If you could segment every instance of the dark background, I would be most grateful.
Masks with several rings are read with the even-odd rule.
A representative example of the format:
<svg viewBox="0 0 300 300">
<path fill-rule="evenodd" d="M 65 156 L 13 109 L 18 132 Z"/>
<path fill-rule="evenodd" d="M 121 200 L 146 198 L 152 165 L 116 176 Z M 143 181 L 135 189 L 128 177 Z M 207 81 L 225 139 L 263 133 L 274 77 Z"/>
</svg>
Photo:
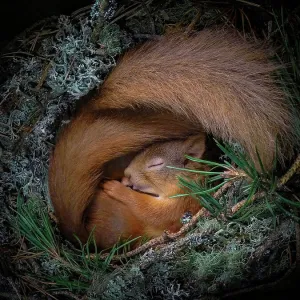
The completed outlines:
<svg viewBox="0 0 300 300">
<path fill-rule="evenodd" d="M 80 8 L 92 4 L 95 0 L 21 0 L 0 0 L 0 49 L 15 36 L 36 22 L 40 20 L 54 15 L 67 14 L 67 15 Z M 285 7 L 291 7 L 297 5 L 298 0 L 293 1 L 287 0 L 250 0 L 250 2 L 266 5 L 271 5 L 278 8 L 281 4 Z M 232 2 L 234 5 L 234 0 L 226 0 L 223 2 Z M 124 2 L 124 0 L 116 0 L 116 2 Z M 193 0 L 193 2 L 201 2 L 201 0 Z M 140 2 L 144 0 L 136 0 Z"/>
<path fill-rule="evenodd" d="M 40 20 L 54 15 L 67 14 L 67 15 L 78 9 L 89 5 L 93 3 L 93 0 L 45 0 L 0 0 L 0 48 L 1 48 L 16 35 Z"/>
</svg>

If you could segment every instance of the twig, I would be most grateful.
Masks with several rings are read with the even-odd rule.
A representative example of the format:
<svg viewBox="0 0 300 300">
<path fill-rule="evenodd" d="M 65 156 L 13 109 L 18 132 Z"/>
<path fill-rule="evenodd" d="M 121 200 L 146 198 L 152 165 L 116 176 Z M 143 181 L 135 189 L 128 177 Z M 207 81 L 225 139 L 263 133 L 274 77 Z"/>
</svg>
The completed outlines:
<svg viewBox="0 0 300 300">
<path fill-rule="evenodd" d="M 51 60 L 47 65 L 43 71 L 43 72 L 39 81 L 35 89 L 36 91 L 40 90 L 40 89 L 42 86 L 44 82 L 45 81 L 48 74 L 49 70 L 52 65 L 52 64 Z"/>
<path fill-rule="evenodd" d="M 32 277 L 28 276 L 20 276 L 21 279 L 26 282 L 26 284 L 30 286 L 44 295 L 48 296 L 55 300 L 59 300 L 57 298 L 49 293 L 41 287 L 44 284 L 50 284 L 52 283 L 47 283 L 39 281 L 36 278 L 35 281 Z"/>
<path fill-rule="evenodd" d="M 23 58 L 23 56 L 22 55 L 31 57 L 38 58 L 42 60 L 51 61 L 50 59 L 45 57 L 30 53 L 31 52 L 19 51 L 16 51 L 12 52 L 6 53 L 1 56 L 3 58 L 17 58 L 15 57 Z"/>
<path fill-rule="evenodd" d="M 82 298 L 77 296 L 74 294 L 68 291 L 54 291 L 50 294 L 55 295 L 59 295 L 66 296 L 73 299 L 78 300 L 82 300 Z"/>
<path fill-rule="evenodd" d="M 296 172 L 299 169 L 300 165 L 300 154 L 299 154 L 296 159 L 292 166 L 291 167 L 286 174 L 282 176 L 278 183 L 278 188 L 286 184 L 286 182 L 290 180 L 291 178 Z"/>
<path fill-rule="evenodd" d="M 127 16 L 128 14 L 130 18 L 130 13 L 132 18 L 133 15 L 134 17 L 135 12 L 136 14 L 138 10 L 139 9 L 143 6 L 142 5 L 140 2 L 139 4 L 130 6 L 126 9 L 129 9 L 123 13 L 119 15 L 116 15 L 115 18 L 112 19 L 109 24 L 112 24 Z"/>
<path fill-rule="evenodd" d="M 231 208 L 231 214 L 233 214 L 240 210 L 245 204 L 248 200 L 249 203 L 255 202 L 254 201 L 263 197 L 266 196 L 267 193 L 265 192 L 259 192 L 254 195 L 253 196 L 250 200 L 248 198 L 243 200 L 242 200 L 235 205 Z"/>
<path fill-rule="evenodd" d="M 214 197 L 215 199 L 219 199 L 230 187 L 234 184 L 236 180 L 232 180 L 226 183 L 222 186 L 215 192 Z"/>
<path fill-rule="evenodd" d="M 13 280 L 9 277 L 8 276 L 7 280 L 15 292 L 18 298 L 18 299 L 22 300 L 22 297 Z"/>
<path fill-rule="evenodd" d="M 64 80 L 65 83 L 67 79 L 72 68 L 75 61 L 75 55 L 72 59 L 66 74 Z"/>
<path fill-rule="evenodd" d="M 59 223 L 57 218 L 54 213 L 50 207 L 51 206 L 47 206 L 47 210 L 49 218 L 56 224 L 57 224 Z"/>
<path fill-rule="evenodd" d="M 237 0 L 237 2 L 241 2 L 242 3 L 250 6 L 259 7 L 260 9 L 261 5 L 258 4 L 253 2 L 242 0 Z"/>
<path fill-rule="evenodd" d="M 200 10 L 198 10 L 196 15 L 191 22 L 187 27 L 185 31 L 186 35 L 187 34 L 191 33 L 194 29 L 196 25 L 199 21 L 201 17 L 201 13 Z"/>
<path fill-rule="evenodd" d="M 277 188 L 279 189 L 280 188 L 287 183 L 300 167 L 300 153 L 291 167 L 280 179 L 277 184 Z M 231 208 L 231 212 L 232 214 L 236 213 L 248 200 L 251 203 L 258 199 L 259 199 L 267 195 L 267 192 L 258 192 L 249 200 L 250 199 L 245 199 L 241 201 Z"/>
<path fill-rule="evenodd" d="M 148 16 L 150 22 L 150 26 L 151 28 L 152 34 L 156 34 L 155 25 L 154 21 L 149 8 L 147 5 L 147 3 L 145 3 L 145 0 L 142 0 L 142 5 L 145 11 Z"/>
</svg>

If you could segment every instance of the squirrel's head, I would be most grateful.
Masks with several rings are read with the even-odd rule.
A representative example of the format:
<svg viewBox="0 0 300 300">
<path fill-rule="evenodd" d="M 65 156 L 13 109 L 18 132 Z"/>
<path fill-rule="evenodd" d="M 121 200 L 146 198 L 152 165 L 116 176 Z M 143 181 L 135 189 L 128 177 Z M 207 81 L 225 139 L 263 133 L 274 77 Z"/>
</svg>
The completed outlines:
<svg viewBox="0 0 300 300">
<path fill-rule="evenodd" d="M 137 191 L 161 198 L 172 196 L 180 192 L 180 188 L 178 186 L 178 181 L 177 177 L 182 175 L 190 177 L 191 174 L 197 174 L 170 168 L 168 166 L 180 168 L 199 169 L 199 163 L 192 162 L 184 156 L 187 155 L 201 159 L 205 151 L 205 145 L 206 139 L 204 133 L 196 136 L 191 136 L 184 140 L 177 140 L 154 144 L 147 148 L 136 156 L 125 170 L 122 182 L 125 185 Z"/>
</svg>

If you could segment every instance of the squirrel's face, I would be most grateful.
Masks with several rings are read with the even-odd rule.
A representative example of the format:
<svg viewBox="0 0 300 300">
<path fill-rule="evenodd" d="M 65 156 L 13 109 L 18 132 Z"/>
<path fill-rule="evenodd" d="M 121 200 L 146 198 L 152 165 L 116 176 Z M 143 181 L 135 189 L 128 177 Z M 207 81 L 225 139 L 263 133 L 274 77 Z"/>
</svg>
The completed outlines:
<svg viewBox="0 0 300 300">
<path fill-rule="evenodd" d="M 205 134 L 190 137 L 185 140 L 179 140 L 155 144 L 147 148 L 142 152 L 136 156 L 125 170 L 122 182 L 125 185 L 137 191 L 149 194 L 155 197 L 162 198 L 168 197 L 176 194 L 180 192 L 180 189 L 177 184 L 177 177 L 182 175 L 189 176 L 191 173 L 170 168 L 168 166 L 179 168 L 199 168 L 199 164 L 195 163 L 185 158 L 185 155 L 201 158 L 205 151 Z"/>
</svg>

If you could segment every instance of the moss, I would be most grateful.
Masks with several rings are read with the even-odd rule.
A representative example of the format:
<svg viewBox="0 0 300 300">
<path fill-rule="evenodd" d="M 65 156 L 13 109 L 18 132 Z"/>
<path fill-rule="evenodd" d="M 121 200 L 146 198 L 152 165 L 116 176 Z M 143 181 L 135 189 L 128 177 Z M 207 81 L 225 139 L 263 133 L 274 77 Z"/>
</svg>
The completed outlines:
<svg viewBox="0 0 300 300">
<path fill-rule="evenodd" d="M 273 234 L 281 245 L 286 245 L 293 234 L 293 229 L 290 221 L 286 221 L 280 228 L 272 229 L 272 218 L 261 220 L 254 218 L 247 224 L 235 223 L 225 224 L 214 219 L 203 219 L 198 225 L 197 229 L 183 239 L 182 246 L 178 248 L 178 243 L 166 245 L 163 250 L 150 250 L 140 257 L 123 266 L 121 270 L 111 273 L 105 284 L 100 280 L 95 278 L 91 288 L 95 299 L 97 294 L 100 299 L 109 299 L 109 297 L 122 297 L 119 299 L 148 299 L 152 298 L 163 299 L 195 299 L 192 297 L 212 297 L 233 289 L 249 285 L 250 279 L 254 282 L 259 279 L 266 278 L 268 270 L 274 275 L 288 268 L 287 256 L 280 257 L 280 246 L 269 259 L 265 261 L 265 257 L 269 255 L 267 245 L 269 237 Z M 266 250 L 260 255 L 256 252 L 259 247 Z M 101 293 L 95 289 L 101 285 Z M 253 262 L 250 257 L 257 257 Z M 103 294 L 107 298 L 101 298 Z"/>
<path fill-rule="evenodd" d="M 119 27 L 116 23 L 111 25 L 107 25 L 103 27 L 99 35 L 98 42 L 105 50 L 105 53 L 110 56 L 115 56 L 121 53 L 124 49 L 120 40 L 120 36 L 122 36 L 122 32 L 121 32 Z"/>
<path fill-rule="evenodd" d="M 132 265 L 124 272 L 122 271 L 116 272 L 112 279 L 108 278 L 112 277 L 113 273 L 109 276 L 107 276 L 108 280 L 99 279 L 100 276 L 103 276 L 103 274 L 95 274 L 93 282 L 89 289 L 89 299 L 99 299 L 100 294 L 102 299 L 108 300 L 113 299 L 117 300 L 120 299 L 147 299 L 145 286 L 146 284 L 144 276 L 139 267 Z"/>
</svg>

